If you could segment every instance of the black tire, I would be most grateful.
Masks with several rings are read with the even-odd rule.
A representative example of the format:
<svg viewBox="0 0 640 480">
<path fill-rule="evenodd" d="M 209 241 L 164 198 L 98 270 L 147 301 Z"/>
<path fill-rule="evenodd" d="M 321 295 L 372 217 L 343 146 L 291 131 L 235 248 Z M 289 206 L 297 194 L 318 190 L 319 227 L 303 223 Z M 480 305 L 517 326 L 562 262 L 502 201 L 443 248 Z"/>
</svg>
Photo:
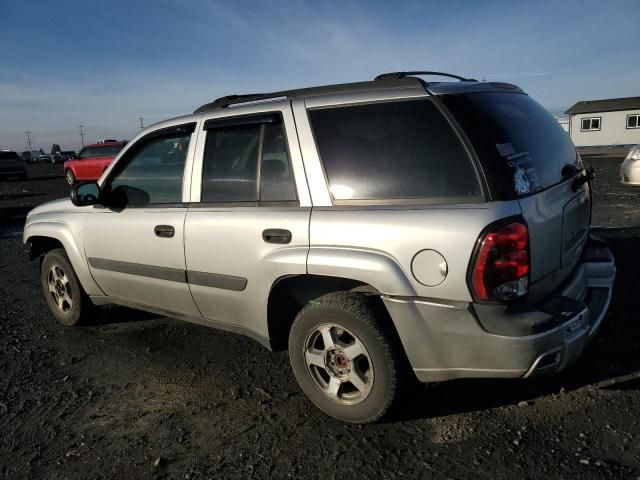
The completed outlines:
<svg viewBox="0 0 640 480">
<path fill-rule="evenodd" d="M 95 307 L 85 293 L 64 250 L 60 248 L 49 251 L 44 257 L 41 266 L 41 285 L 45 300 L 51 312 L 58 322 L 68 326 L 74 326 L 83 322 L 95 312 Z M 61 307 L 56 300 L 66 296 L 69 300 L 63 300 Z M 50 284 L 52 280 L 55 285 L 55 293 L 50 290 Z M 56 276 L 60 277 L 60 273 L 64 274 L 63 280 L 56 280 Z M 60 290 L 59 283 L 63 284 Z M 54 274 L 53 268 L 57 268 Z"/>
<path fill-rule="evenodd" d="M 308 398 L 321 410 L 332 417 L 351 423 L 368 423 L 376 421 L 386 413 L 395 398 L 401 365 L 399 359 L 398 349 L 391 336 L 385 334 L 381 322 L 381 314 L 373 299 L 360 294 L 349 292 L 335 292 L 323 296 L 311 302 L 298 313 L 292 326 L 289 337 L 289 355 L 294 374 L 301 388 Z M 308 365 L 306 351 L 321 352 L 314 346 L 309 346 L 317 332 L 324 329 L 325 333 L 328 325 L 339 327 L 335 332 L 346 332 L 347 338 L 357 338 L 353 341 L 365 347 L 366 356 L 364 360 L 371 369 L 371 373 L 367 383 L 369 387 L 368 393 L 355 403 L 346 404 L 339 393 L 343 386 L 356 387 L 347 380 L 340 384 L 334 398 L 328 394 L 331 377 L 354 371 L 358 368 L 352 358 L 345 369 L 335 373 L 336 363 L 344 363 L 331 360 L 331 353 L 327 353 L 327 347 L 323 345 L 324 373 L 315 365 Z M 323 378 L 327 379 L 327 389 L 323 389 L 321 383 Z M 340 338 L 336 337 L 337 341 L 335 345 L 339 345 Z M 355 388 L 355 396 L 361 392 Z M 363 360 L 362 354 L 358 359 Z M 335 374 L 330 372 L 331 367 Z"/>
<path fill-rule="evenodd" d="M 66 182 L 70 185 L 74 185 L 74 184 L 76 181 L 75 175 L 71 169 L 67 169 L 65 172 L 65 178 Z"/>
</svg>

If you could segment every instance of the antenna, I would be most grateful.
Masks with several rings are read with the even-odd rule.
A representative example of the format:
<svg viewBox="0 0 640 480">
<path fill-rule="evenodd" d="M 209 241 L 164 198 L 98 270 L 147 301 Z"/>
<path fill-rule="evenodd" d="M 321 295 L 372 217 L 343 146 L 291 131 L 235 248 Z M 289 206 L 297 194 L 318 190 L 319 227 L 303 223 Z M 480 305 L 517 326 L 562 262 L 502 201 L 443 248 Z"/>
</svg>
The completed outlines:
<svg viewBox="0 0 640 480">
<path fill-rule="evenodd" d="M 77 126 L 80 130 L 80 133 L 82 145 L 83 148 L 85 146 L 84 139 L 84 135 L 85 137 L 84 130 L 83 132 L 84 125 L 81 124 Z"/>
<path fill-rule="evenodd" d="M 32 132 L 30 131 L 26 131 L 25 133 L 27 138 L 26 139 L 27 144 L 29 152 L 31 152 L 32 148 L 32 143 L 31 136 L 30 136 Z"/>
</svg>

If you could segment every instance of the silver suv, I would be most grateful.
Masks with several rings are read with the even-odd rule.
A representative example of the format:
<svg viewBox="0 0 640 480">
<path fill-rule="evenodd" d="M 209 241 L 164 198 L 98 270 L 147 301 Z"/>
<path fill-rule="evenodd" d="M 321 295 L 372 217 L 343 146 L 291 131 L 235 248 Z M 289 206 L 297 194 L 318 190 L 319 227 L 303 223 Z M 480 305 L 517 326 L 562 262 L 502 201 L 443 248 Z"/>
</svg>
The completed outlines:
<svg viewBox="0 0 640 480">
<path fill-rule="evenodd" d="M 70 199 L 47 203 L 29 212 L 23 237 L 32 258 L 40 258 L 42 290 L 53 315 L 63 324 L 74 325 L 91 316 L 95 305 L 118 304 L 245 334 L 273 350 L 288 349 L 293 372 L 306 396 L 325 413 L 348 422 L 371 422 L 385 414 L 404 381 L 436 382 L 463 377 L 524 377 L 561 370 L 577 359 L 598 330 L 609 304 L 615 272 L 613 257 L 604 244 L 590 235 L 591 179 L 568 136 L 548 112 L 513 84 L 480 82 L 449 75 L 458 81 L 428 82 L 418 77 L 435 72 L 402 72 L 382 75 L 372 81 L 262 94 L 224 97 L 197 109 L 194 114 L 168 120 L 145 129 L 125 147 L 98 181 L 73 186 Z"/>
</svg>

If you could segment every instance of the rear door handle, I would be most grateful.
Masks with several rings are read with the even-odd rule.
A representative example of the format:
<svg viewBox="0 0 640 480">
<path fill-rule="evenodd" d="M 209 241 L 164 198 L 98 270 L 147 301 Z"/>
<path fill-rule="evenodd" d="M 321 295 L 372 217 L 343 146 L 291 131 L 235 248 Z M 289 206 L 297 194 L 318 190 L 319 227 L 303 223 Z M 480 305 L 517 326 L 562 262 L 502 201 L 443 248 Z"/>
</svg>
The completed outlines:
<svg viewBox="0 0 640 480">
<path fill-rule="evenodd" d="M 287 244 L 291 242 L 292 236 L 291 232 L 289 230 L 281 229 L 267 229 L 263 231 L 262 236 L 263 240 L 268 243 L 281 244 Z"/>
<path fill-rule="evenodd" d="M 157 237 L 166 238 L 170 238 L 174 236 L 175 232 L 175 230 L 173 226 L 167 225 L 158 225 L 154 227 L 154 232 Z"/>
</svg>

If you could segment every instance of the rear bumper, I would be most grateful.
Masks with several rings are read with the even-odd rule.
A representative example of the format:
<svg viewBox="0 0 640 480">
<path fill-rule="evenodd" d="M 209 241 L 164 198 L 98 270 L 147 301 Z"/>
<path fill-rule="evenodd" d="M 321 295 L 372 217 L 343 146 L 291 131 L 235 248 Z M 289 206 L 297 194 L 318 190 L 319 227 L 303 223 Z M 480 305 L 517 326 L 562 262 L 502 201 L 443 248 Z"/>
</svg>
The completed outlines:
<svg viewBox="0 0 640 480">
<path fill-rule="evenodd" d="M 443 302 L 382 296 L 394 322 L 407 356 L 418 379 L 425 382 L 441 381 L 457 378 L 504 378 L 525 377 L 562 370 L 580 357 L 585 347 L 599 330 L 609 305 L 615 274 L 614 257 L 604 244 L 591 238 L 586 248 L 581 262 L 560 289 L 539 305 L 528 308 L 509 309 L 504 307 L 484 309 L 479 306 L 460 302 Z"/>
</svg>

